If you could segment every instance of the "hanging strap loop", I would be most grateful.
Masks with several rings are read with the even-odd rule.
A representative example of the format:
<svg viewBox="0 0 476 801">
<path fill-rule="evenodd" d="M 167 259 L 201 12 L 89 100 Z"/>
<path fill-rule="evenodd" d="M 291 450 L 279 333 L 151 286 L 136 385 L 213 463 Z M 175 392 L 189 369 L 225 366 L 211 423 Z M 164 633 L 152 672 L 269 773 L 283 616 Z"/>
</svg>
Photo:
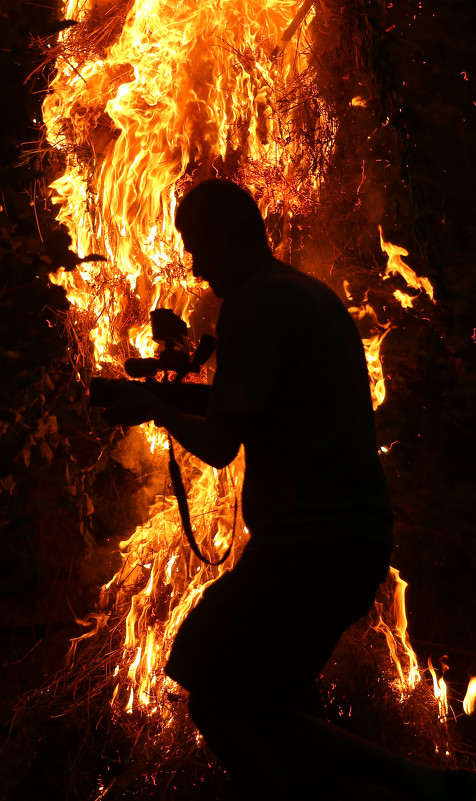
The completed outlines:
<svg viewBox="0 0 476 801">
<path fill-rule="evenodd" d="M 188 541 L 193 552 L 202 562 L 212 566 L 217 566 L 222 564 L 230 555 L 234 540 L 236 517 L 236 507 L 231 541 L 224 554 L 216 561 L 209 560 L 200 550 L 193 534 L 187 498 L 179 466 L 176 460 L 173 445 L 172 439 L 169 434 L 168 440 L 169 450 L 169 471 L 181 518 L 183 528 Z"/>
</svg>

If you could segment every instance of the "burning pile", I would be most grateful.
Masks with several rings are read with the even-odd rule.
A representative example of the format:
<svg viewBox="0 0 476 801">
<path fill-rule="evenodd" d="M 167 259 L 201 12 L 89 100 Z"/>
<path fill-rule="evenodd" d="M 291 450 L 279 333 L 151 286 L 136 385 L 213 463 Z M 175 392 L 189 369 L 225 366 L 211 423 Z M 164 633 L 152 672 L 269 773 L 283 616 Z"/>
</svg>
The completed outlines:
<svg viewBox="0 0 476 801">
<path fill-rule="evenodd" d="M 249 187 L 260 206 L 277 255 L 313 270 L 305 255 L 305 243 L 322 210 L 320 206 L 334 155 L 339 120 L 336 108 L 321 94 L 315 43 L 324 4 L 286 0 L 230 0 L 171 3 L 166 0 L 71 0 L 64 4 L 64 18 L 72 22 L 59 37 L 55 75 L 43 111 L 49 144 L 57 153 L 62 172 L 51 185 L 59 221 L 68 227 L 73 249 L 81 259 L 97 253 L 106 261 L 84 261 L 71 271 L 63 269 L 53 279 L 66 288 L 71 305 L 71 333 L 81 346 L 76 363 L 78 380 L 88 382 L 92 372 L 108 377 L 122 377 L 125 358 L 155 355 L 148 315 L 156 307 L 171 309 L 188 322 L 190 351 L 210 322 L 214 309 L 205 287 L 190 276 L 187 259 L 173 223 L 176 204 L 189 185 L 210 176 L 229 177 Z M 236 512 L 242 469 L 241 457 L 224 472 L 205 466 L 189 454 L 180 452 L 194 531 L 201 550 L 211 557 L 226 551 L 233 528 L 237 531 L 229 563 L 216 569 L 200 563 L 184 544 L 176 500 L 171 494 L 167 468 L 167 436 L 150 425 L 130 432 L 116 448 L 116 459 L 139 475 L 145 467 L 154 474 L 148 521 L 121 544 L 122 567 L 102 590 L 98 612 L 83 623 L 88 631 L 72 645 L 71 659 L 79 640 L 95 639 L 94 656 L 89 652 L 87 668 L 98 698 L 106 689 L 116 714 L 126 710 L 132 718 L 146 720 L 171 748 L 185 717 L 175 687 L 165 680 L 162 670 L 175 630 L 211 580 L 237 560 L 248 534 Z M 354 317 L 362 322 L 375 408 L 385 399 L 385 388 L 379 346 L 393 325 L 390 319 L 380 322 L 364 291 L 356 301 L 349 283 L 343 283 Z M 401 620 L 389 624 L 388 602 L 375 626 L 383 630 L 397 668 L 400 694 L 419 681 L 418 667 Z M 429 279 L 418 278 L 401 257 L 408 254 L 386 241 L 381 231 L 381 246 L 390 258 L 383 280 L 396 275 L 414 294 L 395 289 L 392 297 L 406 309 L 419 292 L 433 298 Z M 404 611 L 402 589 L 394 573 L 395 586 L 400 588 L 400 612 Z M 409 661 L 408 672 L 402 668 L 401 647 Z M 204 368 L 198 380 L 204 382 L 210 377 Z"/>
</svg>

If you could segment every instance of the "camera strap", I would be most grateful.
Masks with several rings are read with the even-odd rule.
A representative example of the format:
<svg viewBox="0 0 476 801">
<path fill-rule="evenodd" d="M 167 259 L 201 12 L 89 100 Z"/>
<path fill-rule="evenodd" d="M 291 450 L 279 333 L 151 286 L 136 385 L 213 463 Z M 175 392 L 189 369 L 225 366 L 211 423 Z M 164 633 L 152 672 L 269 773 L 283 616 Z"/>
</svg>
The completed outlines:
<svg viewBox="0 0 476 801">
<path fill-rule="evenodd" d="M 169 434 L 168 440 L 169 450 L 169 470 L 174 492 L 176 497 L 184 531 L 193 553 L 204 563 L 214 566 L 221 565 L 230 555 L 234 540 L 236 517 L 236 508 L 231 541 L 231 542 L 222 556 L 216 561 L 211 560 L 201 552 L 193 534 L 187 498 L 179 466 L 176 460 L 173 445 L 172 439 Z"/>
</svg>

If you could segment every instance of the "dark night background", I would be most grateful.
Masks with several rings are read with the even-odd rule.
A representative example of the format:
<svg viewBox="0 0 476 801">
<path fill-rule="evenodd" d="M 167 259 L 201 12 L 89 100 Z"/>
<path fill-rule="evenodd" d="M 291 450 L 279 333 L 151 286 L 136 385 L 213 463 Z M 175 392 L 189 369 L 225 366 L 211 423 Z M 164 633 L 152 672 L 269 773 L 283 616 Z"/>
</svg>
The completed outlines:
<svg viewBox="0 0 476 801">
<path fill-rule="evenodd" d="M 475 180 L 476 106 L 476 14 L 472 0 L 399 0 L 384 4 L 357 0 L 339 4 L 358 21 L 369 91 L 380 113 L 389 118 L 392 136 L 374 139 L 376 151 L 364 153 L 370 171 L 358 212 L 347 214 L 344 200 L 331 234 L 346 244 L 335 264 L 337 273 L 358 257 L 366 270 L 377 252 L 376 225 L 382 220 L 387 236 L 410 250 L 409 263 L 419 275 L 427 275 L 436 287 L 438 306 L 416 304 L 418 314 L 401 312 L 400 326 L 388 335 L 383 348 L 388 397 L 376 416 L 380 442 L 399 442 L 383 459 L 396 511 L 396 548 L 393 563 L 409 583 L 407 599 L 410 639 L 424 665 L 429 654 L 435 663 L 447 654 L 450 701 L 461 698 L 470 675 L 476 674 L 475 422 L 476 358 Z M 0 473 L 2 554 L 0 572 L 0 639 L 2 674 L 1 722 L 6 743 L 12 711 L 21 693 L 38 686 L 61 665 L 69 637 L 79 634 L 74 618 L 93 610 L 98 588 L 110 573 L 111 539 L 135 526 L 133 504 L 122 506 L 117 497 L 137 493 L 137 483 L 118 465 L 105 458 L 113 443 L 99 441 L 84 413 L 83 388 L 74 378 L 75 350 L 68 343 L 63 317 L 68 305 L 62 290 L 49 283 L 48 272 L 74 257 L 43 198 L 45 169 L 51 168 L 49 155 L 35 154 L 41 137 L 41 106 L 50 67 L 34 40 L 55 34 L 55 2 L 3 2 L 1 10 L 0 241 Z M 361 157 L 349 168 L 354 153 L 343 145 L 336 157 L 336 169 L 360 171 Z M 475 718 L 458 721 L 468 750 L 475 753 Z M 21 748 L 8 743 L 8 762 L 19 769 L 25 758 Z M 387 183 L 384 203 L 372 190 L 372 176 L 377 186 Z M 58 427 L 41 428 L 46 412 L 57 419 Z M 392 169 L 384 176 L 388 148 L 394 148 Z M 95 505 L 92 520 L 88 497 Z M 100 446 L 105 454 L 98 464 Z"/>
</svg>

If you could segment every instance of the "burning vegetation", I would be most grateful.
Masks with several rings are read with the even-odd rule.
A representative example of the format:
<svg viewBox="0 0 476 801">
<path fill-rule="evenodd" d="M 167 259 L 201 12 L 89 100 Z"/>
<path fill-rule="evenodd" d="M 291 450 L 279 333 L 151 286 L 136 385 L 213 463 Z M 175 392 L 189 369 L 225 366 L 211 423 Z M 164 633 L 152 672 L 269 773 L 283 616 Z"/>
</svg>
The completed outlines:
<svg viewBox="0 0 476 801">
<path fill-rule="evenodd" d="M 51 387 L 19 455 L 27 467 L 37 444 L 49 465 L 62 448 L 66 484 L 78 502 L 78 525 L 85 542 L 94 554 L 94 511 L 101 502 L 96 480 L 112 460 L 135 478 L 123 485 L 135 510 L 105 551 L 119 550 L 94 612 L 77 620 L 82 632 L 71 640 L 67 667 L 35 694 L 32 715 L 23 707 L 17 713 L 17 724 L 34 738 L 38 719 L 50 721 L 31 768 L 32 783 L 62 736 L 66 755 L 77 751 L 78 767 L 67 798 L 150 798 L 159 787 L 162 798 L 186 798 L 191 790 L 226 799 L 230 791 L 225 778 L 209 758 L 184 709 L 182 691 L 164 676 L 163 668 L 176 629 L 209 583 L 235 563 L 248 536 L 238 510 L 243 456 L 220 472 L 176 447 L 198 546 L 212 561 L 231 548 L 230 559 L 218 567 L 201 563 L 187 545 L 167 467 L 170 444 L 165 433 L 150 424 L 118 434 L 106 429 L 85 398 L 92 376 L 123 378 L 125 359 L 157 357 L 149 313 L 159 307 L 177 312 L 187 324 L 182 351 L 191 354 L 203 333 L 211 332 L 217 309 L 205 286 L 193 278 L 173 219 L 177 203 L 189 187 L 209 176 L 228 177 L 248 187 L 260 206 L 276 254 L 329 283 L 346 302 L 363 336 L 382 449 L 392 489 L 402 462 L 395 457 L 402 436 L 392 412 L 386 413 L 386 391 L 396 398 L 406 371 L 386 346 L 409 329 L 421 333 L 420 320 L 434 320 L 431 336 L 438 336 L 443 323 L 434 295 L 435 276 L 421 248 L 415 247 L 415 271 L 408 250 L 391 242 L 394 225 L 399 238 L 412 212 L 388 212 L 409 183 L 399 161 L 405 154 L 394 92 L 386 96 L 383 81 L 385 8 L 376 2 L 367 14 L 359 3 L 318 3 L 270 0 L 165 3 L 161 0 L 71 1 L 63 4 L 61 31 L 41 45 L 54 67 L 43 106 L 44 146 L 49 158 L 50 199 L 59 225 L 46 241 L 52 291 L 64 289 L 70 306 L 59 314 L 68 340 L 67 356 L 76 399 L 93 432 L 94 457 L 77 458 L 54 413 L 59 381 L 50 369 Z M 454 764 L 461 748 L 451 720 L 460 714 L 447 697 L 444 668 L 421 667 L 408 638 L 404 583 L 393 568 L 373 613 L 346 634 L 333 660 L 315 686 L 317 712 L 396 749 L 437 764 Z M 207 384 L 213 379 L 213 363 L 188 381 Z M 475 702 L 469 687 L 464 710 L 469 714 Z M 6 477 L 2 487 L 13 496 L 14 486 Z M 201 778 L 208 769 L 209 779 L 201 792 Z M 407 233 L 414 246 L 423 239 Z M 403 495 L 396 489 L 397 512 Z M 409 526 L 404 514 L 397 527 Z M 60 771 L 57 792 L 66 777 Z"/>
</svg>

